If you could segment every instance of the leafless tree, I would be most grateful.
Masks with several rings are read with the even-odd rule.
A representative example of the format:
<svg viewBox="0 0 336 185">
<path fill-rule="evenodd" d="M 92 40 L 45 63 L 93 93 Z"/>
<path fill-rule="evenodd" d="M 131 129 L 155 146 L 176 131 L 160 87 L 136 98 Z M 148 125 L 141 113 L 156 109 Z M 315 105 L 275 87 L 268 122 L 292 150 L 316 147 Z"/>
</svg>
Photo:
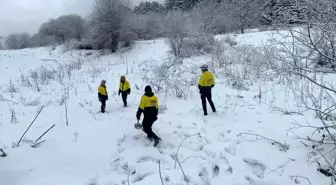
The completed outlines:
<svg viewBox="0 0 336 185">
<path fill-rule="evenodd" d="M 27 33 L 13 33 L 15 34 L 10 34 L 10 35 L 6 37 L 5 42 L 6 47 L 9 49 L 23 49 L 31 46 L 31 36 Z"/>
<path fill-rule="evenodd" d="M 166 34 L 167 38 L 168 37 L 167 41 L 170 48 L 176 58 L 180 58 L 181 56 L 182 48 L 185 40 L 188 34 L 188 30 L 186 28 L 186 24 L 188 24 L 189 19 L 183 12 L 179 11 L 174 11 L 167 14 L 165 22 Z"/>
<path fill-rule="evenodd" d="M 275 76 L 284 78 L 287 86 L 290 87 L 299 104 L 301 111 L 314 112 L 320 122 L 320 126 L 313 125 L 309 123 L 305 124 L 295 124 L 295 128 L 290 130 L 292 134 L 308 147 L 316 151 L 324 161 L 321 168 L 327 168 L 331 174 L 335 175 L 336 160 L 335 156 L 336 142 L 336 127 L 333 122 L 336 117 L 336 101 L 335 103 L 336 85 L 335 79 L 336 73 L 336 69 L 335 65 L 336 57 L 336 27 L 335 23 L 336 19 L 336 11 L 335 13 L 336 2 L 332 0 L 320 0 L 312 1 L 306 0 L 302 3 L 307 7 L 308 15 L 304 21 L 307 24 L 297 27 L 291 27 L 287 25 L 282 25 L 286 30 L 277 33 L 267 46 L 265 46 L 265 54 L 268 58 L 269 66 L 273 71 Z M 312 133 L 308 136 L 301 136 L 295 133 L 295 129 L 301 128 L 310 128 Z"/>
<path fill-rule="evenodd" d="M 93 29 L 91 31 L 92 36 L 91 40 L 95 48 L 102 49 L 109 49 L 113 52 L 117 51 L 120 38 L 120 30 L 122 22 L 126 19 L 127 15 L 132 11 L 127 6 L 124 1 L 120 0 L 96 0 L 91 16 Z"/>
<path fill-rule="evenodd" d="M 85 23 L 84 19 L 77 15 L 72 14 L 70 15 L 65 15 L 61 16 L 56 19 L 51 19 L 49 22 L 43 23 L 39 29 L 39 36 L 49 37 L 53 36 L 58 43 L 62 43 L 68 40 L 73 39 L 81 40 L 85 35 L 87 30 L 86 21 Z"/>
</svg>

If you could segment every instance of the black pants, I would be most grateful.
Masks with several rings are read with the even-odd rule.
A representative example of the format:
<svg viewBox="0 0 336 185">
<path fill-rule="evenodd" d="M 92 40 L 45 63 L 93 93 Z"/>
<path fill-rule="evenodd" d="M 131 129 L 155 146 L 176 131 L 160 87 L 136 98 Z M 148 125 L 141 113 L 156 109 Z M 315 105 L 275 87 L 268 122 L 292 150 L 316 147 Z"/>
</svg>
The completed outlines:
<svg viewBox="0 0 336 185">
<path fill-rule="evenodd" d="M 207 115 L 208 114 L 207 111 L 206 99 L 207 99 L 211 107 L 213 112 L 216 112 L 216 109 L 214 104 L 212 100 L 212 96 L 210 92 L 209 94 L 202 94 L 201 96 L 202 104 L 204 115 Z"/>
<path fill-rule="evenodd" d="M 123 102 L 125 107 L 127 106 L 127 96 L 128 96 L 127 92 L 121 92 Z"/>
<path fill-rule="evenodd" d="M 152 127 L 152 126 L 155 121 L 150 120 L 152 119 L 147 119 L 145 117 L 142 123 L 143 127 L 143 131 L 147 134 L 147 137 L 151 140 L 155 139 L 153 140 L 161 139 L 153 132 Z"/>
<path fill-rule="evenodd" d="M 101 104 L 101 112 L 104 113 L 105 111 L 106 104 L 106 100 L 102 99 L 100 100 Z"/>
</svg>

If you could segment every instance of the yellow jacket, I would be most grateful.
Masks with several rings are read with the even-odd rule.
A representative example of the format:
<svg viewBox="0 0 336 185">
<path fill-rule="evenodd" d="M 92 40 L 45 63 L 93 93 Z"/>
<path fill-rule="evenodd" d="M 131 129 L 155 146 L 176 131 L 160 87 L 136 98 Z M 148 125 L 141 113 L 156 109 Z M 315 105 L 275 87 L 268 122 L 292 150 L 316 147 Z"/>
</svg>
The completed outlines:
<svg viewBox="0 0 336 185">
<path fill-rule="evenodd" d="M 108 96 L 106 88 L 107 87 L 101 84 L 98 88 L 98 98 L 101 100 L 108 100 Z"/>
<path fill-rule="evenodd" d="M 215 80 L 214 76 L 211 72 L 207 71 L 205 71 L 201 76 L 199 80 L 199 86 L 204 87 L 213 87 L 215 84 Z"/>
<path fill-rule="evenodd" d="M 155 107 L 157 109 L 159 108 L 158 99 L 155 95 L 151 96 L 151 97 L 144 95 L 141 98 L 141 100 L 139 106 L 140 109 L 145 110 L 147 108 Z"/>
<path fill-rule="evenodd" d="M 99 93 L 104 96 L 108 96 L 107 95 L 106 87 L 105 87 L 101 85 L 98 87 L 98 93 Z"/>
<path fill-rule="evenodd" d="M 153 95 L 155 94 L 151 92 L 149 93 L 144 93 L 146 94 L 142 96 L 141 99 L 137 113 L 136 117 L 138 118 L 138 121 L 143 111 L 144 115 L 144 120 L 155 121 L 157 118 L 159 105 L 157 96 Z"/>
<path fill-rule="evenodd" d="M 120 82 L 119 86 L 119 90 L 122 91 L 128 91 L 126 90 L 130 89 L 130 85 L 128 81 L 123 82 L 125 83 Z"/>
</svg>

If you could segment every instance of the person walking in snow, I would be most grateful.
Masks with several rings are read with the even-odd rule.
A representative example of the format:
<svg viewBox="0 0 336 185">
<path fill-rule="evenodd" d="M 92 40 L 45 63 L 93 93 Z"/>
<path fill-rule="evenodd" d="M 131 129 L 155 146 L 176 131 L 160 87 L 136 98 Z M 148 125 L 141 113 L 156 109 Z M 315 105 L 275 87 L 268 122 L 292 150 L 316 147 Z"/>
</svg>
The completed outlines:
<svg viewBox="0 0 336 185">
<path fill-rule="evenodd" d="M 157 120 L 159 104 L 158 103 L 158 99 L 156 95 L 152 92 L 152 88 L 150 86 L 146 86 L 145 89 L 145 93 L 141 98 L 141 99 L 138 110 L 136 114 L 136 117 L 138 121 L 138 123 L 143 112 L 144 116 L 142 123 L 143 127 L 143 131 L 147 134 L 147 136 L 151 141 L 153 140 L 155 141 L 154 146 L 155 146 L 162 140 L 153 132 L 152 127 L 153 123 Z"/>
<path fill-rule="evenodd" d="M 212 89 L 215 85 L 215 80 L 214 75 L 210 72 L 208 70 L 208 66 L 209 65 L 205 64 L 200 67 L 201 71 L 202 69 L 202 74 L 199 80 L 199 84 L 198 87 L 201 95 L 202 105 L 203 111 L 205 116 L 208 115 L 207 109 L 206 100 L 207 99 L 211 107 L 213 112 L 216 112 L 216 109 L 214 104 L 212 100 Z"/>
<path fill-rule="evenodd" d="M 124 104 L 124 107 L 127 107 L 127 96 L 130 95 L 131 91 L 130 85 L 128 81 L 127 81 L 125 76 L 121 76 L 120 79 L 119 90 L 118 94 L 120 97 L 120 93 L 122 95 L 122 99 Z"/>
<path fill-rule="evenodd" d="M 102 80 L 100 86 L 98 88 L 98 96 L 99 100 L 101 103 L 101 112 L 104 113 L 105 113 L 106 102 L 108 99 L 108 94 L 106 88 L 106 80 Z"/>
</svg>

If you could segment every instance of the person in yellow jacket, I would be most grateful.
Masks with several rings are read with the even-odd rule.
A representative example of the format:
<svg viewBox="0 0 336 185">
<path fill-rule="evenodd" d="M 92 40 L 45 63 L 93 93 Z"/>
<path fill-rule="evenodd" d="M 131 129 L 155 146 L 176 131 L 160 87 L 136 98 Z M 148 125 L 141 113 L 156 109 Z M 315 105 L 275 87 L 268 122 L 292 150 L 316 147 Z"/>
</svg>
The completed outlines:
<svg viewBox="0 0 336 185">
<path fill-rule="evenodd" d="M 119 90 L 118 94 L 120 97 L 120 93 L 122 95 L 122 99 L 124 104 L 124 107 L 127 107 L 127 96 L 130 95 L 131 91 L 131 88 L 129 82 L 127 81 L 125 76 L 121 76 L 120 79 Z"/>
<path fill-rule="evenodd" d="M 214 104 L 212 100 L 212 89 L 215 85 L 215 80 L 214 75 L 210 72 L 208 70 L 208 66 L 209 65 L 205 64 L 201 66 L 202 74 L 199 80 L 199 84 L 198 87 L 201 95 L 202 105 L 203 111 L 205 116 L 208 115 L 206 103 L 206 99 L 207 99 L 211 107 L 213 112 L 216 112 L 216 109 Z"/>
<path fill-rule="evenodd" d="M 153 132 L 152 127 L 153 123 L 157 120 L 159 104 L 158 103 L 158 99 L 156 95 L 152 92 L 152 88 L 150 86 L 146 86 L 145 89 L 145 93 L 141 98 L 141 99 L 138 110 L 136 114 L 136 117 L 139 122 L 142 112 L 144 116 L 142 123 L 143 127 L 143 131 L 147 134 L 147 136 L 151 141 L 153 140 L 155 141 L 154 146 L 155 146 L 162 140 Z"/>
<path fill-rule="evenodd" d="M 108 94 L 106 88 L 106 81 L 104 80 L 102 80 L 100 86 L 98 88 L 98 96 L 99 100 L 101 103 L 101 112 L 104 113 L 105 113 L 106 102 L 108 99 Z"/>
</svg>

